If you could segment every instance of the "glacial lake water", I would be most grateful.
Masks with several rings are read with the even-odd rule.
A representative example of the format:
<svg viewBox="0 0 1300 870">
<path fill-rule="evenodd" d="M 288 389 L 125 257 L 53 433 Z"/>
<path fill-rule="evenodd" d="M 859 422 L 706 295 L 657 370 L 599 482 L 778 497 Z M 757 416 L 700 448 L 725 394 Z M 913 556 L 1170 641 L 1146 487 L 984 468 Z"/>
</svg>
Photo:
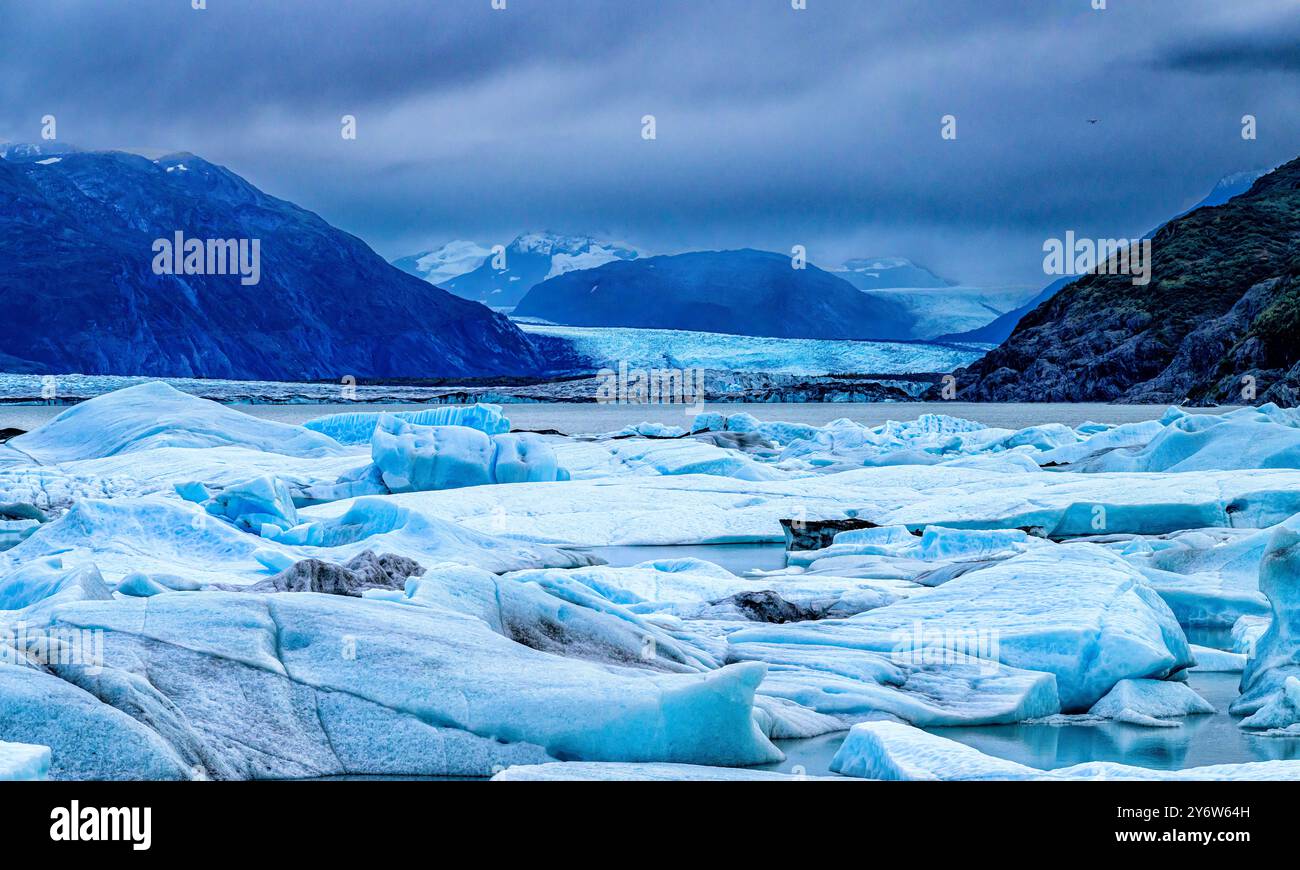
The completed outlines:
<svg viewBox="0 0 1300 870">
<path fill-rule="evenodd" d="M 727 414 L 748 413 L 762 420 L 822 425 L 839 418 L 848 418 L 866 425 L 878 425 L 891 420 L 910 420 L 927 413 L 939 413 L 970 419 L 990 426 L 1015 429 L 1052 422 L 1074 427 L 1086 422 L 1119 424 L 1160 418 L 1168 408 L 1163 405 L 1113 405 L 1097 403 L 977 403 L 941 402 L 937 403 L 893 403 L 705 404 L 705 411 Z M 645 421 L 686 427 L 692 419 L 684 405 L 613 405 L 562 403 L 520 404 L 503 406 L 514 428 L 531 430 L 552 429 L 571 434 L 611 432 Z M 251 405 L 239 404 L 230 406 L 257 417 L 290 423 L 300 423 L 318 416 L 349 411 L 383 411 L 422 410 L 430 405 L 306 404 Z M 64 410 L 67 406 L 0 405 L 0 428 L 15 428 L 30 431 Z M 1223 407 L 1210 409 L 1186 409 L 1194 413 L 1223 413 L 1233 409 Z"/>
</svg>

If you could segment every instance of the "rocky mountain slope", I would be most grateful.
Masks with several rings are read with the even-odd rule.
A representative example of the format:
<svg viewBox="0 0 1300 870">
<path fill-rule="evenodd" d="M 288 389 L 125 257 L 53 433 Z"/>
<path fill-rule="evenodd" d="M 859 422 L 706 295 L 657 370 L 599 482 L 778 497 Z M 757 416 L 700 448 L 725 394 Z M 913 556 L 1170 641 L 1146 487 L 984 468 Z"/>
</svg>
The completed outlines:
<svg viewBox="0 0 1300 870">
<path fill-rule="evenodd" d="M 1226 404 L 1272 401 L 1291 406 L 1300 402 L 1300 194 L 1300 158 L 1257 180 L 1248 192 L 1221 205 L 1198 209 L 1163 226 L 1152 239 L 1152 280 L 1148 286 L 1135 286 L 1129 276 L 1089 274 L 1073 282 L 1025 317 L 1007 342 L 956 376 L 961 400 Z"/>
<path fill-rule="evenodd" d="M 50 155 L 37 148 L 9 148 L 0 163 L 0 294 L 10 315 L 0 321 L 0 370 L 49 374 L 72 373 L 287 380 L 334 379 L 345 377 L 417 377 L 538 372 L 544 364 L 530 341 L 505 318 L 476 303 L 459 299 L 389 265 L 362 241 L 331 226 L 315 214 L 262 192 L 234 173 L 188 153 L 152 160 L 126 152 L 66 152 Z M 155 240 L 173 238 L 178 231 L 187 239 L 260 239 L 260 281 L 247 286 L 238 274 L 155 274 Z"/>
<path fill-rule="evenodd" d="M 1066 276 L 1055 280 L 1025 304 L 1001 315 L 989 323 L 974 329 L 939 336 L 936 340 L 944 341 L 1000 344 L 1010 337 L 1021 320 L 1040 305 L 1054 297 L 1059 290 L 1075 280 L 1075 276 Z M 1204 207 L 1220 205 L 1239 195 L 1246 193 L 1257 179 L 1265 174 L 1265 170 L 1248 170 L 1230 174 L 1222 178 L 1205 198 L 1192 207 L 1174 216 L 1171 221 Z M 1151 231 L 1147 236 L 1154 236 L 1159 228 Z"/>
</svg>

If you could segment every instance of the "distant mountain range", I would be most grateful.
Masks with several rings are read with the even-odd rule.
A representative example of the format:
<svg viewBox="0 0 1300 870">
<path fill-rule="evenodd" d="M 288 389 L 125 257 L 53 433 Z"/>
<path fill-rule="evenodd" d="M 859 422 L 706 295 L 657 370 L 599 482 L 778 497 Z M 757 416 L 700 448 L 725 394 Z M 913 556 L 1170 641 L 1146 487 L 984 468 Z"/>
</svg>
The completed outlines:
<svg viewBox="0 0 1300 870">
<path fill-rule="evenodd" d="M 510 310 L 535 286 L 543 281 L 571 271 L 595 268 L 611 261 L 636 259 L 643 253 L 624 243 L 604 241 L 588 236 L 537 232 L 517 236 L 496 257 L 491 247 L 474 242 L 454 241 L 436 249 L 393 261 L 393 265 L 464 298 L 479 302 L 495 309 Z"/>
<path fill-rule="evenodd" d="M 132 154 L 9 145 L 0 152 L 0 294 L 10 315 L 0 322 L 0 370 L 27 373 L 71 373 L 286 380 L 337 379 L 344 377 L 415 377 L 537 373 L 545 364 L 531 342 L 506 318 L 394 269 L 362 242 L 296 205 L 267 195 L 231 171 L 186 153 L 153 160 Z M 155 240 L 173 240 L 178 232 L 189 240 L 260 240 L 259 282 L 251 286 L 233 274 L 155 274 Z"/>
<path fill-rule="evenodd" d="M 452 279 L 477 269 L 492 254 L 490 249 L 472 241 L 456 240 L 437 248 L 391 261 L 392 265 L 408 273 L 440 287 Z"/>
<path fill-rule="evenodd" d="M 595 268 L 611 262 L 643 258 L 645 254 L 628 244 L 602 241 L 588 235 L 561 235 L 553 233 L 531 233 L 517 237 L 504 251 L 505 270 L 491 260 L 492 250 L 477 242 L 461 240 L 392 261 L 393 265 L 452 292 L 509 313 L 521 314 L 516 308 L 525 295 L 540 283 L 567 273 Z M 891 257 L 855 258 L 828 272 L 867 294 L 881 294 L 885 307 L 906 309 L 897 317 L 914 321 L 904 337 L 911 340 L 928 340 L 943 332 L 979 327 L 1022 303 L 1028 294 L 1022 289 L 962 287 L 905 258 Z"/>
<path fill-rule="evenodd" d="M 35 146 L 0 146 L 0 292 L 12 316 L 0 323 L 0 371 L 44 374 L 83 373 L 294 381 L 408 377 L 545 376 L 567 351 L 545 336 L 531 337 L 482 303 L 526 317 L 570 326 L 648 328 L 780 338 L 997 342 L 1004 328 L 1011 337 L 961 376 L 966 397 L 995 400 L 1238 402 L 1244 376 L 1266 398 L 1296 404 L 1296 335 L 1300 333 L 1300 273 L 1295 240 L 1300 237 L 1300 167 L 1289 163 L 1242 191 L 1257 174 L 1241 173 L 1224 179 L 1201 204 L 1155 232 L 1152 284 L 1135 288 L 1127 276 L 1062 277 L 1024 304 L 1025 291 L 961 287 L 906 259 L 885 257 L 854 259 L 834 270 L 795 267 L 788 255 L 745 249 L 648 257 L 632 246 L 579 235 L 529 232 L 500 249 L 461 240 L 388 265 L 362 242 L 294 204 L 267 195 L 230 171 L 186 152 L 152 160 L 138 155 Z M 212 242 L 256 243 L 256 274 L 212 273 Z M 198 244 L 197 266 L 180 255 L 184 244 Z"/>
<path fill-rule="evenodd" d="M 861 291 L 839 277 L 808 264 L 802 269 L 793 268 L 789 255 L 747 250 L 698 252 L 608 263 L 595 269 L 571 272 L 546 280 L 532 289 L 516 308 L 514 314 L 572 326 L 613 326 L 672 329 L 771 337 L 839 339 L 897 339 L 910 337 L 912 319 L 903 306 Z"/>
<path fill-rule="evenodd" d="M 860 290 L 867 291 L 891 288 L 932 288 L 956 286 L 956 282 L 941 277 L 907 259 L 894 257 L 855 258 L 845 262 L 838 268 L 830 271 L 838 277 L 842 278 Z"/>
<path fill-rule="evenodd" d="M 943 332 L 982 325 L 1023 302 L 1030 291 L 1022 288 L 988 289 L 958 286 L 898 257 L 854 260 L 831 272 L 809 264 L 805 270 L 794 269 L 789 255 L 745 250 L 690 253 L 609 264 L 594 270 L 571 273 L 539 283 L 514 310 L 514 317 L 538 319 L 562 325 L 661 328 L 772 337 L 928 340 Z"/>
<path fill-rule="evenodd" d="M 1225 203 L 1198 208 L 1168 223 L 1152 238 L 1152 280 L 1148 286 L 1135 286 L 1129 276 L 1090 274 L 1073 281 L 1024 317 L 1006 342 L 957 376 L 961 399 L 992 401 L 1097 401 L 1139 403 L 1246 403 L 1272 401 L 1294 406 L 1300 399 L 1300 162 L 1295 160 L 1256 180 L 1247 193 L 1228 199 L 1231 185 L 1214 195 Z"/>
</svg>

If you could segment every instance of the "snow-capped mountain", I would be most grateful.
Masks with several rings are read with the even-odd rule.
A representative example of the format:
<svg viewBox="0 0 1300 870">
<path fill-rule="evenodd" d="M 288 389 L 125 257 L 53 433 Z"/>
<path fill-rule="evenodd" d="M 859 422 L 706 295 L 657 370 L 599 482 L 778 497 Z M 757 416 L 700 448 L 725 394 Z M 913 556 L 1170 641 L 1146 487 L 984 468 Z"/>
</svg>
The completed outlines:
<svg viewBox="0 0 1300 870">
<path fill-rule="evenodd" d="M 829 271 L 863 291 L 904 287 L 911 288 L 925 288 L 955 286 L 956 282 L 940 277 L 924 267 L 904 258 L 890 257 L 873 257 L 848 260 L 839 267 Z"/>
<path fill-rule="evenodd" d="M 513 240 L 498 256 L 491 252 L 477 268 L 445 282 L 445 288 L 464 298 L 474 300 L 498 309 L 512 309 L 535 286 L 543 281 L 577 270 L 591 269 L 618 260 L 633 260 L 643 256 L 642 252 L 625 243 L 604 241 L 588 236 L 536 232 L 522 235 Z"/>
<path fill-rule="evenodd" d="M 39 160 L 45 158 L 60 157 L 67 154 L 80 152 L 76 147 L 56 142 L 28 143 L 16 143 L 6 142 L 0 144 L 0 159 L 17 161 L 27 159 Z"/>
<path fill-rule="evenodd" d="M 392 261 L 392 265 L 408 273 L 421 278 L 436 286 L 441 286 L 455 278 L 477 269 L 491 254 L 490 248 L 473 241 L 455 240 L 436 248 Z"/>
<path fill-rule="evenodd" d="M 0 292 L 8 309 L 23 315 L 0 319 L 0 370 L 54 374 L 71 373 L 285 380 L 339 379 L 345 376 L 425 377 L 538 372 L 542 361 L 529 339 L 501 315 L 433 287 L 390 266 L 361 241 L 294 204 L 267 195 L 236 174 L 188 153 L 153 160 L 123 152 L 79 152 L 63 148 L 53 157 L 41 148 L 9 148 L 0 163 Z M 242 240 L 249 252 L 257 240 L 257 277 L 232 269 L 190 268 L 159 274 L 157 244 L 179 236 L 204 243 L 196 259 L 216 262 L 208 241 Z"/>
</svg>

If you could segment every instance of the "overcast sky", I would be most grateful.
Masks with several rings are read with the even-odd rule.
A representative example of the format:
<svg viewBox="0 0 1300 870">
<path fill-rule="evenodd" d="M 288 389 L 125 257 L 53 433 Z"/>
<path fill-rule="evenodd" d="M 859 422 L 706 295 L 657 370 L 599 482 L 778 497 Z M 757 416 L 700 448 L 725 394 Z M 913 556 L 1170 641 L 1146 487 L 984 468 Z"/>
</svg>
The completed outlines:
<svg viewBox="0 0 1300 870">
<path fill-rule="evenodd" d="M 1224 173 L 1279 164 L 1300 154 L 1300 4 L 1293 0 L 1108 0 L 1100 12 L 1087 0 L 807 0 L 807 10 L 792 10 L 790 0 L 509 0 L 504 11 L 483 0 L 212 0 L 199 12 L 186 0 L 0 0 L 0 140 L 36 141 L 42 115 L 56 115 L 60 142 L 88 148 L 195 152 L 357 234 L 390 259 L 461 237 L 492 244 L 533 228 L 606 235 L 661 252 L 709 248 L 806 246 L 813 261 L 828 267 L 852 256 L 905 255 L 966 284 L 1042 284 L 1042 241 L 1072 230 L 1083 236 L 1134 237 L 1201 198 Z M 359 119 L 356 142 L 339 135 L 345 113 Z M 1258 117 L 1258 139 L 1240 136 L 1245 113 Z M 657 119 L 657 140 L 643 140 L 641 121 L 649 113 Z M 940 137 L 944 114 L 957 116 L 957 139 Z"/>
</svg>

